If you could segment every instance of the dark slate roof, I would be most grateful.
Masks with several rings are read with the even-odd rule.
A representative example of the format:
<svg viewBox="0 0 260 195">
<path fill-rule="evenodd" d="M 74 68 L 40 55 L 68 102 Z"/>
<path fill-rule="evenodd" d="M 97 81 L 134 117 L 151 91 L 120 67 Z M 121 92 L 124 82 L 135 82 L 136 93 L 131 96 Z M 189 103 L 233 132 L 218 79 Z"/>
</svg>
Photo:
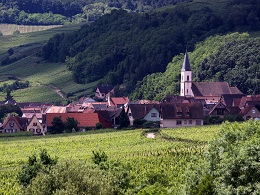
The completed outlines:
<svg viewBox="0 0 260 195">
<path fill-rule="evenodd" d="M 164 103 L 203 103 L 201 104 L 206 105 L 206 103 L 204 99 L 196 99 L 193 97 L 182 96 L 176 95 L 167 95 L 165 99 L 161 102 Z"/>
<path fill-rule="evenodd" d="M 129 107 L 131 110 L 132 115 L 134 119 L 140 119 L 145 117 L 149 112 L 152 108 L 153 108 L 157 109 L 158 113 L 160 109 L 160 105 L 158 104 L 129 104 Z"/>
<path fill-rule="evenodd" d="M 192 89 L 194 96 L 220 96 L 223 94 L 243 94 L 238 88 L 234 87 L 230 87 L 228 83 L 226 82 L 192 82 Z"/>
<path fill-rule="evenodd" d="M 162 118 L 165 119 L 202 119 L 204 118 L 204 114 L 203 105 L 200 103 L 162 103 L 160 113 Z"/>
<path fill-rule="evenodd" d="M 237 99 L 241 99 L 243 96 L 247 96 L 244 94 L 222 94 L 222 97 L 221 98 L 224 103 L 228 106 L 232 106 L 236 104 L 234 104 L 234 100 L 235 98 L 237 102 Z"/>
<path fill-rule="evenodd" d="M 255 105 L 260 104 L 260 95 L 254 95 L 252 96 L 248 96 L 242 97 L 240 103 L 239 107 L 241 108 L 246 106 L 247 105 Z"/>
<path fill-rule="evenodd" d="M 188 57 L 188 54 L 186 50 L 185 54 L 182 68 L 182 71 L 191 71 L 190 64 Z"/>
<path fill-rule="evenodd" d="M 112 90 L 113 88 L 113 86 L 111 85 L 98 85 L 97 89 L 98 88 L 100 92 L 101 93 L 105 93 L 106 94 Z"/>
</svg>

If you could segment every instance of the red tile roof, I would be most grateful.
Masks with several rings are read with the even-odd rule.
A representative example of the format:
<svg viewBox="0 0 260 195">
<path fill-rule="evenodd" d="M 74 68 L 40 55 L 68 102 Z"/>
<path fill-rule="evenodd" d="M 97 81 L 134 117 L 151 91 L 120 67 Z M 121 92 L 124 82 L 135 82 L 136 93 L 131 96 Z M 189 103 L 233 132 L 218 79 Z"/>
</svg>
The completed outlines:
<svg viewBox="0 0 260 195">
<path fill-rule="evenodd" d="M 108 123 L 97 113 L 47 113 L 46 116 L 46 124 L 48 127 L 52 126 L 52 122 L 54 117 L 58 117 L 60 116 L 62 121 L 65 122 L 66 122 L 67 118 L 73 118 L 79 122 L 78 125 L 80 127 L 95 127 L 96 125 L 96 123 L 101 122 L 103 126 L 103 127 L 108 128 L 110 127 Z"/>
<path fill-rule="evenodd" d="M 129 102 L 129 101 L 128 97 L 113 97 L 111 98 L 110 99 L 110 106 L 124 105 L 125 104 L 128 102 Z"/>
</svg>

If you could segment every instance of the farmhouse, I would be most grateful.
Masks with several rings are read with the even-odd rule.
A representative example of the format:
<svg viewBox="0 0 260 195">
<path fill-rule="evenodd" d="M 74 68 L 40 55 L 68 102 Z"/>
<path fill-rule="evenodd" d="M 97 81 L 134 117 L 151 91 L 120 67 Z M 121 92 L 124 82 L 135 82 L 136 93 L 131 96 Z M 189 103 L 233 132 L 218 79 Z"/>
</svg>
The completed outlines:
<svg viewBox="0 0 260 195">
<path fill-rule="evenodd" d="M 200 103 L 162 103 L 160 106 L 160 127 L 164 128 L 175 127 L 186 126 L 190 126 L 203 125 L 203 121 L 204 115 L 203 105 Z"/>
</svg>

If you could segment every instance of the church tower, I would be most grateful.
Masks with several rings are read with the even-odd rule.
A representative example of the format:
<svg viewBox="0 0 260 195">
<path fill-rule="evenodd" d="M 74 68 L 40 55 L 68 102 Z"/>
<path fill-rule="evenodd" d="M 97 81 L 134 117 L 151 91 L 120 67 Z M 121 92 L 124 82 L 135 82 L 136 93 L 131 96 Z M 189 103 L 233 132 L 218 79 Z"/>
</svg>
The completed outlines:
<svg viewBox="0 0 260 195">
<path fill-rule="evenodd" d="M 180 92 L 180 96 L 192 96 L 191 86 L 192 84 L 192 72 L 190 67 L 190 63 L 188 58 L 188 54 L 186 50 L 186 52 L 184 58 L 183 64 L 181 72 L 181 81 Z"/>
</svg>

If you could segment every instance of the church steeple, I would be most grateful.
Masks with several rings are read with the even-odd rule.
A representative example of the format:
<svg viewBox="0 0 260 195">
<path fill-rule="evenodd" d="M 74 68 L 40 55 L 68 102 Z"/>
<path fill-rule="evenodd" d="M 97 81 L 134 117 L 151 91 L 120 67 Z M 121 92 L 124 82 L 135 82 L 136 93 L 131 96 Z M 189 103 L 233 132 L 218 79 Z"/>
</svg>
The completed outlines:
<svg viewBox="0 0 260 195">
<path fill-rule="evenodd" d="M 192 84 L 192 73 L 189 60 L 187 50 L 185 53 L 182 69 L 181 72 L 181 81 L 180 92 L 180 96 L 193 96 L 191 88 Z"/>
<path fill-rule="evenodd" d="M 183 63 L 182 70 L 183 71 L 191 71 L 190 64 L 188 57 L 188 55 L 187 50 L 186 50 Z"/>
</svg>

